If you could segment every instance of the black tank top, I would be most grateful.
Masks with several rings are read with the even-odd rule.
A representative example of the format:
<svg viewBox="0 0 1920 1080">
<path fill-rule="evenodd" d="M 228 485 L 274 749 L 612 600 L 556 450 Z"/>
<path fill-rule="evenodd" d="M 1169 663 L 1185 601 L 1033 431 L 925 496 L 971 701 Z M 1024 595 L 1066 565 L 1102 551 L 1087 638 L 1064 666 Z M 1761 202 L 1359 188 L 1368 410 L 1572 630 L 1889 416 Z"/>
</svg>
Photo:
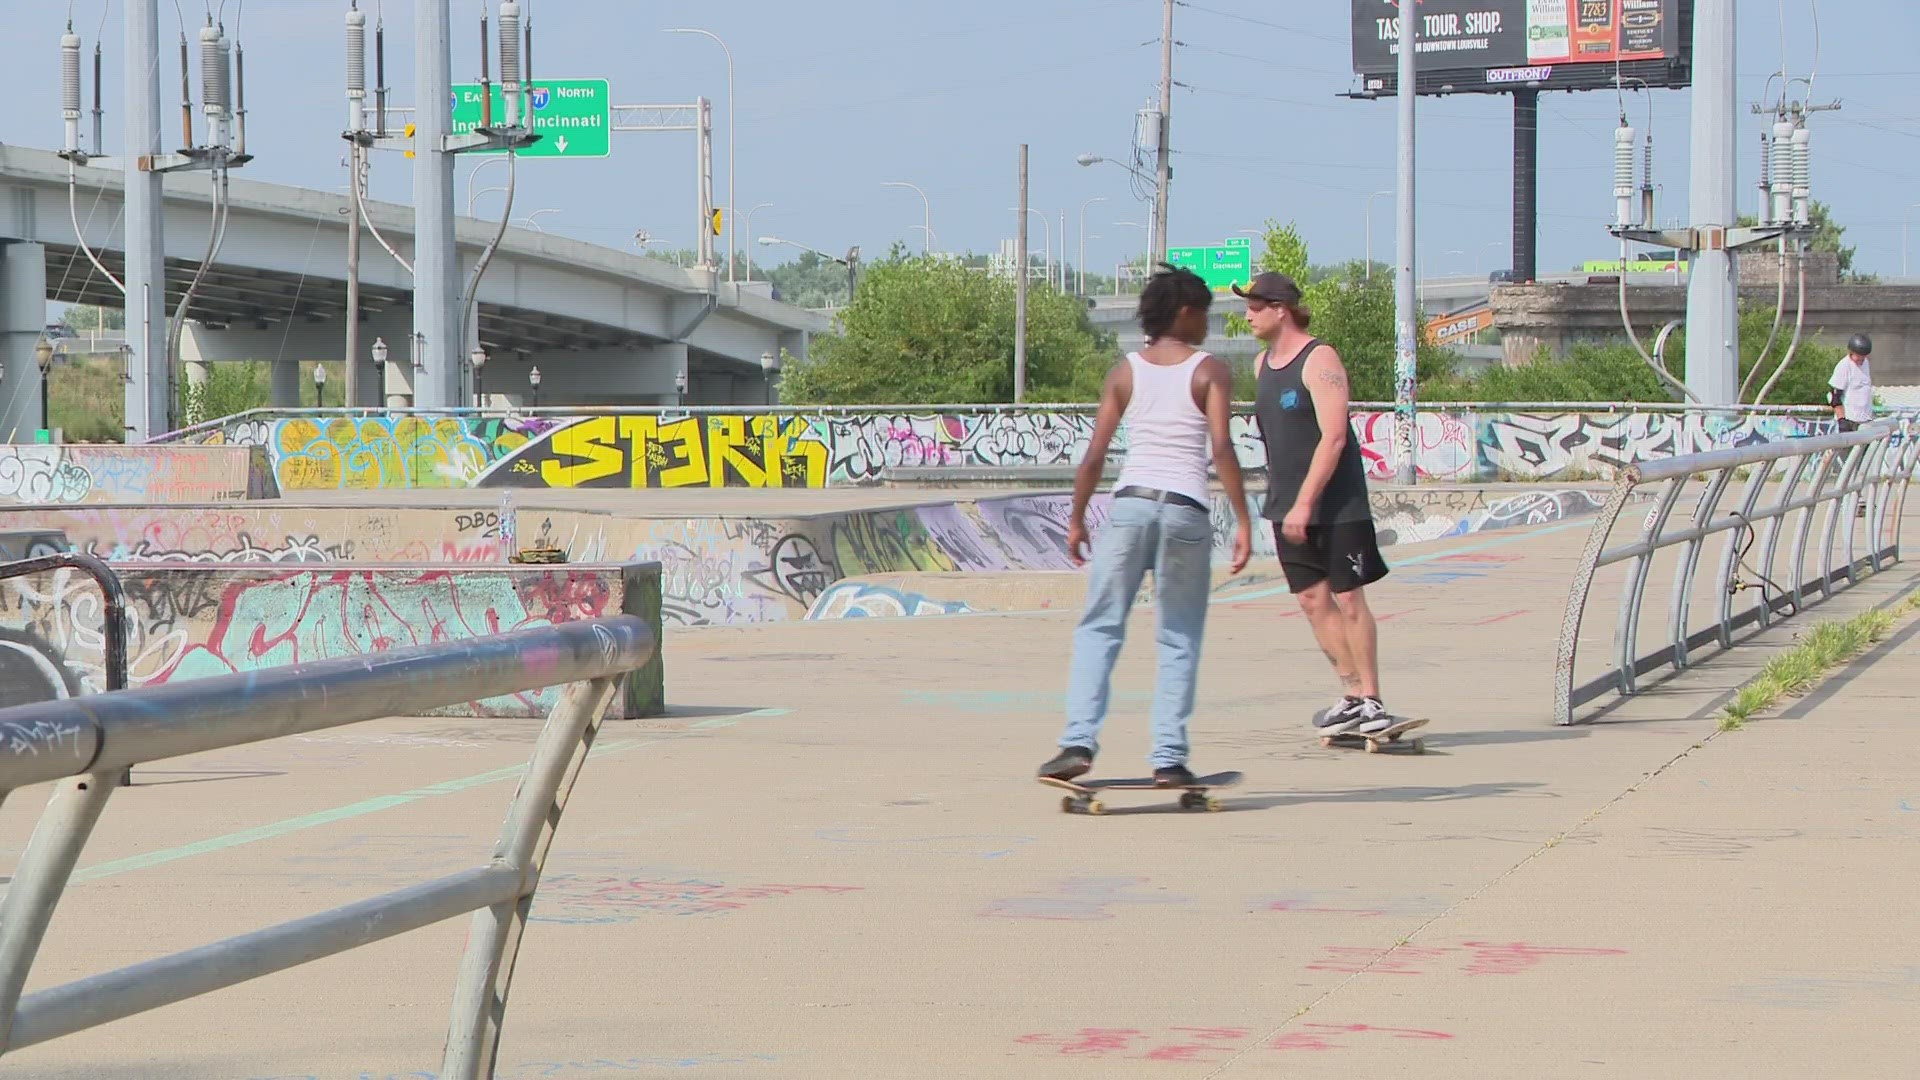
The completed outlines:
<svg viewBox="0 0 1920 1080">
<path fill-rule="evenodd" d="M 1283 368 L 1275 370 L 1268 362 L 1270 350 L 1263 351 L 1258 358 L 1255 411 L 1266 449 L 1268 464 L 1268 489 L 1262 516 L 1275 521 L 1282 520 L 1296 501 L 1322 434 L 1311 396 L 1303 381 L 1307 356 L 1322 343 L 1314 338 Z M 1314 509 L 1311 525 L 1327 525 L 1370 520 L 1365 471 L 1358 438 L 1350 432 L 1333 472 Z"/>
</svg>

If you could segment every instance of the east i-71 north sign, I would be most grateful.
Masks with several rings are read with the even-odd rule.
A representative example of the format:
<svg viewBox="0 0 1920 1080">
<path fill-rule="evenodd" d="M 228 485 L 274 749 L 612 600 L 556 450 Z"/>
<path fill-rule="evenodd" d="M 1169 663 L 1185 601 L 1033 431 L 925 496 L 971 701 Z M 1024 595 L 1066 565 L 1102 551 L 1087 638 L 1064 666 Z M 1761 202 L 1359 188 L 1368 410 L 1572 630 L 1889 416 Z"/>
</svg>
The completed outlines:
<svg viewBox="0 0 1920 1080">
<path fill-rule="evenodd" d="M 608 79 L 563 79 L 536 81 L 528 92 L 532 130 L 543 138 L 517 151 L 522 157 L 608 157 L 610 150 L 610 93 Z M 456 84 L 452 89 L 452 132 L 457 135 L 472 134 L 482 123 L 481 93 L 479 84 Z M 493 124 L 505 123 L 504 97 L 497 83 L 491 87 Z M 505 151 L 489 150 L 480 153 L 499 153 Z"/>
</svg>

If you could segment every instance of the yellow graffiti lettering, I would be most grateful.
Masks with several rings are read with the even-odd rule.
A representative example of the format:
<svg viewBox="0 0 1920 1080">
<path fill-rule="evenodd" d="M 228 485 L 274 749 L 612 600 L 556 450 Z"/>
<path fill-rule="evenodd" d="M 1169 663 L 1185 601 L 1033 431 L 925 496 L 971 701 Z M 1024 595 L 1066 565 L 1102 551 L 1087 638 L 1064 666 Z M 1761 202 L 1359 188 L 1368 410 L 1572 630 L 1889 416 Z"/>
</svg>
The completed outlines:
<svg viewBox="0 0 1920 1080">
<path fill-rule="evenodd" d="M 767 440 L 766 451 L 769 470 L 778 478 L 770 482 L 788 487 L 825 487 L 827 482 L 828 448 L 815 438 L 805 422 L 799 419 L 789 419 L 783 428 L 777 417 L 765 417 L 774 435 Z"/>
<path fill-rule="evenodd" d="M 615 443 L 618 436 L 614 417 L 599 416 L 562 428 L 553 435 L 550 443 L 554 458 L 541 462 L 541 477 L 548 486 L 570 488 L 615 475 L 620 471 L 623 461 L 621 449 Z M 581 458 L 581 464 L 563 464 L 558 458 Z"/>
<path fill-rule="evenodd" d="M 754 417 L 750 425 L 757 430 L 749 431 L 750 421 L 746 416 L 711 416 L 708 425 L 709 484 L 714 487 L 739 486 L 756 487 L 780 486 L 778 469 L 769 467 L 777 462 L 771 451 L 772 440 L 767 438 L 767 431 L 777 425 L 766 423 L 774 418 Z"/>
</svg>

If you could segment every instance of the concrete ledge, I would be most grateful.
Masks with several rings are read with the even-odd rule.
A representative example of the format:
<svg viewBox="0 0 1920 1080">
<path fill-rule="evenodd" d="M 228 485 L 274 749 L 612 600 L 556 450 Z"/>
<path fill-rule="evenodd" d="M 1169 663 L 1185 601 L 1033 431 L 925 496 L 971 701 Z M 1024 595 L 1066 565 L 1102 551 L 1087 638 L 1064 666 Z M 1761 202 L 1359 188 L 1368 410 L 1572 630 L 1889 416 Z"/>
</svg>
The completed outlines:
<svg viewBox="0 0 1920 1080">
<path fill-rule="evenodd" d="M 136 687 L 338 658 L 618 614 L 637 614 L 662 634 L 661 569 L 657 562 L 550 567 L 510 565 L 440 566 L 161 564 L 121 564 L 118 569 L 128 601 L 130 684 Z M 88 580 L 67 570 L 0 581 L 0 707 L 105 690 L 103 611 L 98 592 Z M 608 718 L 640 718 L 664 713 L 664 662 L 658 651 L 652 664 L 632 675 L 607 710 Z M 558 698 L 558 687 L 448 707 L 439 716 L 544 717 Z"/>
<path fill-rule="evenodd" d="M 51 444 L 47 445 L 0 445 L 0 504 L 202 503 L 277 498 L 279 491 L 265 447 Z"/>
</svg>

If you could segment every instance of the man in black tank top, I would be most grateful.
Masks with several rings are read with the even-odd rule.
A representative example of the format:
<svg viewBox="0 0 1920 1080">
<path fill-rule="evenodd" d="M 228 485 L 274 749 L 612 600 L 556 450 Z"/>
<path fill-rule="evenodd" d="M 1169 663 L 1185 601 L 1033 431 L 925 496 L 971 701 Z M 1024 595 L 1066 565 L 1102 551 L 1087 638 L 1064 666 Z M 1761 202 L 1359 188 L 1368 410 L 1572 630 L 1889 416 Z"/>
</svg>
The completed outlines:
<svg viewBox="0 0 1920 1080">
<path fill-rule="evenodd" d="M 1395 721 L 1384 708 L 1379 686 L 1376 624 L 1363 590 L 1389 572 L 1378 548 L 1369 502 L 1364 464 L 1348 418 L 1348 378 L 1336 350 L 1308 334 L 1311 313 L 1303 306 L 1301 289 L 1286 275 L 1271 272 L 1258 275 L 1246 289 L 1233 288 L 1247 303 L 1247 317 L 1257 337 L 1268 345 L 1259 356 L 1255 408 L 1268 459 L 1268 489 L 1262 515 L 1273 521 L 1277 551 L 1286 579 L 1344 688 L 1340 701 L 1314 718 L 1322 734 L 1382 731 Z"/>
</svg>

